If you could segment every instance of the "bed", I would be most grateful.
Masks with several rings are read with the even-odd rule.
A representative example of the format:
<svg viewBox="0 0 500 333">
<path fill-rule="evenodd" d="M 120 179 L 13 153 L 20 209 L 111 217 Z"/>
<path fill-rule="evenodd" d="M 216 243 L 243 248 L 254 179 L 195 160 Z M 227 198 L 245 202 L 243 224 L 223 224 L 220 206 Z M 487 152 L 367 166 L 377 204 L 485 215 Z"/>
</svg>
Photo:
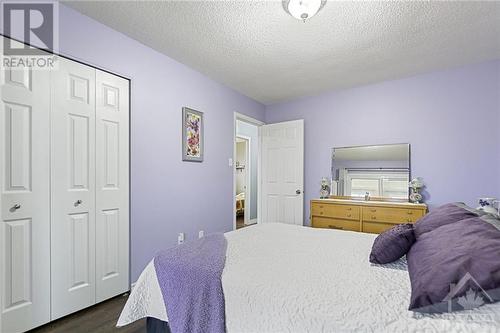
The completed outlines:
<svg viewBox="0 0 500 333">
<path fill-rule="evenodd" d="M 224 234 L 227 240 L 226 262 L 222 275 L 222 285 L 225 301 L 225 316 L 226 332 L 400 332 L 404 331 L 435 332 L 498 332 L 500 323 L 500 303 L 488 304 L 473 310 L 441 314 L 422 314 L 409 311 L 410 285 L 405 258 L 386 265 L 369 264 L 368 258 L 375 235 L 356 232 L 321 229 L 282 224 L 261 224 Z M 168 322 L 168 315 L 162 298 L 153 263 L 151 261 L 140 276 L 118 321 L 118 326 L 122 326 L 144 317 L 155 318 L 156 324 Z"/>
<path fill-rule="evenodd" d="M 236 206 L 236 214 L 237 216 L 244 215 L 245 207 L 245 192 L 241 192 L 243 193 L 240 193 L 235 196 Z"/>
</svg>

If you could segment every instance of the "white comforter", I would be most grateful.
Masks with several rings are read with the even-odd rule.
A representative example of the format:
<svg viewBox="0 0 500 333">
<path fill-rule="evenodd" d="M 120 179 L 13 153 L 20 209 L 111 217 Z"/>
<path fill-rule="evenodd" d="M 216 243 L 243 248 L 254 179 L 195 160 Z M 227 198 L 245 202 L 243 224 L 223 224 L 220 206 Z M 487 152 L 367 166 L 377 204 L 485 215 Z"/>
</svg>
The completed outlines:
<svg viewBox="0 0 500 333">
<path fill-rule="evenodd" d="M 222 278 L 225 299 L 227 332 L 450 332 L 500 332 L 500 303 L 488 305 L 474 310 L 438 315 L 417 315 L 407 310 L 410 297 L 410 283 L 404 259 L 386 266 L 370 265 L 368 258 L 375 235 L 351 232 L 311 228 L 280 224 L 264 224 L 226 233 L 228 244 L 226 263 Z M 167 315 L 153 266 L 151 262 L 140 277 L 119 319 L 118 327 L 147 316 L 168 321 Z"/>
</svg>

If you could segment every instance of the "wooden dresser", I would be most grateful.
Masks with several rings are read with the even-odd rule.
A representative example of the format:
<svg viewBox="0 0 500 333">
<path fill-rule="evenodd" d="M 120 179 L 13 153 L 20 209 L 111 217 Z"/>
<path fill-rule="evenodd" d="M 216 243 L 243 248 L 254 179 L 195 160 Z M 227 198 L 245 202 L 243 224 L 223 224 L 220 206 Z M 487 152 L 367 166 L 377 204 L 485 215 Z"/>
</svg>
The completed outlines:
<svg viewBox="0 0 500 333">
<path fill-rule="evenodd" d="M 318 228 L 326 228 L 346 230 L 371 233 L 380 233 L 388 229 L 397 224 L 406 223 L 413 223 L 426 214 L 428 207 L 424 204 L 416 204 L 405 202 L 362 201 L 358 200 L 332 199 L 319 199 L 315 200 L 311 200 L 311 226 Z"/>
</svg>

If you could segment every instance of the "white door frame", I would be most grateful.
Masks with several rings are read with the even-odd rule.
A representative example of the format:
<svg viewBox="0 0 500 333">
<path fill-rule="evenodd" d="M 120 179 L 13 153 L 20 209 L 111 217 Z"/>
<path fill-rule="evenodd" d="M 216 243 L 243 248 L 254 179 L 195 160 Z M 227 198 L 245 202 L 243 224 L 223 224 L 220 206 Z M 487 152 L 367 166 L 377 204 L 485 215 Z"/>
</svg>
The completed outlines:
<svg viewBox="0 0 500 333">
<path fill-rule="evenodd" d="M 237 120 L 245 122 L 254 125 L 258 127 L 258 172 L 258 184 L 262 183 L 260 178 L 261 174 L 261 165 L 260 161 L 261 145 L 261 131 L 260 127 L 266 123 L 253 118 L 237 112 L 234 112 L 233 129 L 233 161 L 232 166 L 233 188 L 233 194 L 232 198 L 233 206 L 233 230 L 236 230 L 236 168 L 235 164 L 236 156 L 236 122 Z M 260 212 L 261 203 L 261 186 L 258 186 L 257 193 L 257 201 L 258 205 L 257 210 L 257 224 L 260 220 L 261 210 Z M 250 148 L 246 151 L 249 152 Z M 244 200 L 247 200 L 246 196 Z"/>
<path fill-rule="evenodd" d="M 245 170 L 246 174 L 245 181 L 245 209 L 251 207 L 251 168 L 251 141 L 252 143 L 251 137 L 243 135 L 238 135 L 235 137 L 244 140 L 245 144 Z M 245 211 L 244 216 L 244 224 L 248 226 L 250 219 L 250 213 Z"/>
</svg>

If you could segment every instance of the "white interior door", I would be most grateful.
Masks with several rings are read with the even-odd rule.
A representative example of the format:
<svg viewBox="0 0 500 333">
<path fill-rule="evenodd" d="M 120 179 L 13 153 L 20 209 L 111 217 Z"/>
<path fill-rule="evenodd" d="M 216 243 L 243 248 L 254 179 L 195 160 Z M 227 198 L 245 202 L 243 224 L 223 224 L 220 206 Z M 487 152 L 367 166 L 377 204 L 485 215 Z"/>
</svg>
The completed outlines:
<svg viewBox="0 0 500 333">
<path fill-rule="evenodd" d="M 262 188 L 261 192 L 262 218 L 262 222 L 276 222 L 303 225 L 303 189 L 304 167 L 304 125 L 303 120 L 298 120 L 266 125 L 261 126 L 262 147 L 261 152 L 261 170 Z"/>
<path fill-rule="evenodd" d="M 96 75 L 96 301 L 98 302 L 129 290 L 129 162 L 129 81 L 125 79 L 97 70 Z"/>
<path fill-rule="evenodd" d="M 51 278 L 52 294 L 52 320 L 94 304 L 95 300 L 95 69 L 63 58 L 59 58 L 58 69 L 52 72 L 51 151 L 52 203 L 51 242 L 52 274 Z"/>
<path fill-rule="evenodd" d="M 49 145 L 49 110 L 50 106 L 49 91 L 50 76 L 48 71 L 24 68 L 2 69 L 0 73 L 1 94 L 0 103 L 0 240 L 0 288 L 1 332 L 22 332 L 50 321 L 50 260 Z"/>
</svg>

